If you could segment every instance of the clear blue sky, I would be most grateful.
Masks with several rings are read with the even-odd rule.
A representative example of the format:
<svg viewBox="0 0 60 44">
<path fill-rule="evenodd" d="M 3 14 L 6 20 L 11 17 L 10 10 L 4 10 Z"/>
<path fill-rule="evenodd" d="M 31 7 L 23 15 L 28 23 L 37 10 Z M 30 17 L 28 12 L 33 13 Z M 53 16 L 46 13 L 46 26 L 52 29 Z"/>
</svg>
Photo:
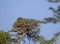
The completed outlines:
<svg viewBox="0 0 60 44">
<path fill-rule="evenodd" d="M 5 31 L 7 31 L 12 28 L 13 23 L 15 22 L 18 17 L 29 18 L 31 18 L 41 20 L 44 18 L 54 16 L 52 15 L 53 13 L 51 10 L 47 9 L 51 6 L 55 8 L 58 8 L 56 7 L 60 4 L 58 3 L 50 3 L 46 0 L 0 0 L 0 28 L 4 30 Z M 60 31 L 60 24 L 58 23 L 59 24 L 54 24 L 51 23 L 43 25 L 41 27 L 41 35 L 45 37 L 46 39 L 50 39 L 53 35 L 55 33 Z M 58 43 L 56 44 L 60 44 L 59 40 L 60 42 L 60 37 L 58 41 L 57 40 Z"/>
</svg>

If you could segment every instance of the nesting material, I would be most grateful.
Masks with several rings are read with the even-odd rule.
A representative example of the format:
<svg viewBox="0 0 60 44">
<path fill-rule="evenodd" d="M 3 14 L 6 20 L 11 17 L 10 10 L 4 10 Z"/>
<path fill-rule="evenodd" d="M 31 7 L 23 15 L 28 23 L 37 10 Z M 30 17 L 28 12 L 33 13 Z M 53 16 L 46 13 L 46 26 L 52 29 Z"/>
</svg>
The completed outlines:
<svg viewBox="0 0 60 44">
<path fill-rule="evenodd" d="M 23 31 L 36 29 L 40 24 L 40 22 L 36 20 L 32 19 L 30 19 L 18 18 L 17 20 L 13 25 L 13 29 L 11 30 L 15 31 L 13 30 L 18 31 Z"/>
</svg>

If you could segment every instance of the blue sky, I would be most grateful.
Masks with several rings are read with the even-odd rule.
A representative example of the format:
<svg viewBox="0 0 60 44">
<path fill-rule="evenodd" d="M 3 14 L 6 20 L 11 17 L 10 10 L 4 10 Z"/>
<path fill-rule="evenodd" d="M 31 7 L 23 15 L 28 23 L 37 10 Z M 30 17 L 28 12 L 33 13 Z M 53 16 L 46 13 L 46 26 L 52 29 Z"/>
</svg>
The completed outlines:
<svg viewBox="0 0 60 44">
<path fill-rule="evenodd" d="M 7 31 L 12 28 L 13 24 L 16 20 L 18 17 L 29 18 L 31 18 L 41 20 L 44 18 L 54 16 L 52 14 L 54 13 L 50 10 L 48 8 L 52 6 L 52 7 L 57 8 L 57 5 L 58 7 L 59 3 L 50 3 L 46 0 L 0 0 L 0 28 L 4 30 L 5 31 Z M 59 24 L 48 23 L 50 24 L 45 24 L 41 26 L 41 35 L 45 37 L 46 39 L 50 39 L 53 35 L 55 33 L 60 31 L 60 24 L 58 23 Z M 60 42 L 59 43 L 60 39 L 60 37 L 57 44 L 59 44 Z"/>
</svg>

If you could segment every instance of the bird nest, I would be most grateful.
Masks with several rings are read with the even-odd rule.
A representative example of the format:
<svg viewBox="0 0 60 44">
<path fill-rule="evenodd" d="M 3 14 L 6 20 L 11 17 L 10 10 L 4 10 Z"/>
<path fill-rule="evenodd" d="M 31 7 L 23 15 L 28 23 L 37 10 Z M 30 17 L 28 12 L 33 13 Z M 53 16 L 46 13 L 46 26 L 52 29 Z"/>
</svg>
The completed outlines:
<svg viewBox="0 0 60 44">
<path fill-rule="evenodd" d="M 32 19 L 29 19 L 25 18 L 27 19 L 22 18 L 18 18 L 16 22 L 13 24 L 13 28 L 12 31 L 24 31 L 37 29 L 40 24 L 40 22 L 36 20 Z"/>
</svg>

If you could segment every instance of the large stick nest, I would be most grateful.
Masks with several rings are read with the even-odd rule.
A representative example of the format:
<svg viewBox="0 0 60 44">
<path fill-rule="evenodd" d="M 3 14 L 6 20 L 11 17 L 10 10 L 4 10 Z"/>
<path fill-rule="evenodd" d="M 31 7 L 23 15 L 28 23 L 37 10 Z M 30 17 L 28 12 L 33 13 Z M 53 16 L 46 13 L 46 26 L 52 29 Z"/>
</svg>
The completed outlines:
<svg viewBox="0 0 60 44">
<path fill-rule="evenodd" d="M 19 31 L 23 31 L 30 30 L 37 29 L 40 24 L 41 23 L 37 20 L 31 19 L 26 18 L 28 19 L 20 18 L 16 19 L 18 20 L 13 24 L 13 29 L 10 31 L 17 31 L 15 32 Z"/>
</svg>

